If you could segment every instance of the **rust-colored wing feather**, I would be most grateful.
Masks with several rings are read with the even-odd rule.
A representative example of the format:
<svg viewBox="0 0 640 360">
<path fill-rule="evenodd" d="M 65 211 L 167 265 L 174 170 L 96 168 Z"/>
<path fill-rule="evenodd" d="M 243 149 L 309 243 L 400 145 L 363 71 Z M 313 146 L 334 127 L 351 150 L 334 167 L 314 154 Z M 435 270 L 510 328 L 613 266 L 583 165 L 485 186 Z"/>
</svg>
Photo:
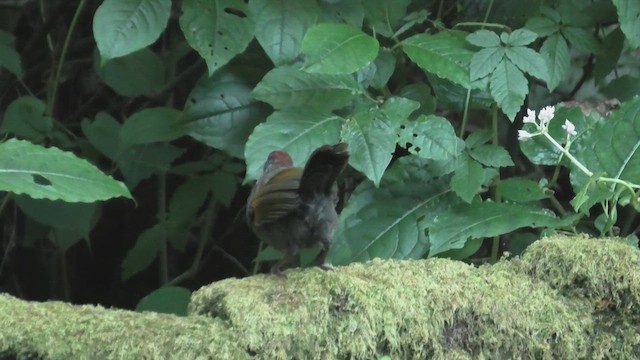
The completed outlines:
<svg viewBox="0 0 640 360">
<path fill-rule="evenodd" d="M 303 169 L 299 168 L 286 168 L 274 175 L 269 181 L 259 188 L 257 188 L 254 197 L 249 205 L 252 209 L 253 215 L 253 226 L 259 226 L 268 223 L 274 222 L 293 211 L 299 206 L 301 201 L 298 192 Z"/>
</svg>

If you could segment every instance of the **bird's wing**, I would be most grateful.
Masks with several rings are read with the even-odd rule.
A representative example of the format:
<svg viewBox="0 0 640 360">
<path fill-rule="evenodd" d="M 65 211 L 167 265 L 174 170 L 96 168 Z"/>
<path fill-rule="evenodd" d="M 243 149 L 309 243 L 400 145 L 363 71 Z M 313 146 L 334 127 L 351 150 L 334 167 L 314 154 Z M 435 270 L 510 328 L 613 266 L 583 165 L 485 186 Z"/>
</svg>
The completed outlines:
<svg viewBox="0 0 640 360">
<path fill-rule="evenodd" d="M 253 217 L 253 226 L 259 226 L 268 223 L 274 222 L 293 211 L 300 205 L 301 200 L 298 194 L 299 185 L 302 172 L 302 168 L 286 168 L 276 174 L 266 183 L 255 191 L 255 195 L 249 205 L 252 209 Z"/>
</svg>

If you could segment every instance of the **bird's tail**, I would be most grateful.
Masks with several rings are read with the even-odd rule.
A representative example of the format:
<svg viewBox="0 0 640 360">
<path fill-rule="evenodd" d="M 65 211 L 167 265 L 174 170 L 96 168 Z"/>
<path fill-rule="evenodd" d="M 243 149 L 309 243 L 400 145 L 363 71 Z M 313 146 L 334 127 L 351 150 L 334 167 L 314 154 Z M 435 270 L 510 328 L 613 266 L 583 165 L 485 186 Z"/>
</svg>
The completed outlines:
<svg viewBox="0 0 640 360">
<path fill-rule="evenodd" d="M 304 168 L 299 189 L 301 197 L 306 198 L 311 197 L 315 194 L 330 194 L 338 176 L 345 167 L 349 158 L 348 143 L 339 143 L 334 145 L 324 145 L 315 150 L 310 156 Z"/>
</svg>

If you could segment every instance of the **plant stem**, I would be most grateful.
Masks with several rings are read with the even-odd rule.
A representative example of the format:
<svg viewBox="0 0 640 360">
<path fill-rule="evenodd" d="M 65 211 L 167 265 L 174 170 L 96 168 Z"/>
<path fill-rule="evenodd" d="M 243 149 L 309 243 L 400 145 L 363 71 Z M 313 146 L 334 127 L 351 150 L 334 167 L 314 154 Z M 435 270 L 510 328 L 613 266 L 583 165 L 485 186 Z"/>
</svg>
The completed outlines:
<svg viewBox="0 0 640 360">
<path fill-rule="evenodd" d="M 465 101 L 465 105 L 463 113 L 463 117 L 459 135 L 460 138 L 463 138 L 465 133 L 468 122 L 468 114 L 470 101 L 471 91 L 472 90 L 468 89 Z"/>
<path fill-rule="evenodd" d="M 494 145 L 498 145 L 498 108 L 494 102 L 492 105 L 492 141 Z M 491 258 L 494 263 L 498 261 L 499 255 L 500 239 L 500 235 L 493 237 L 492 242 L 491 254 Z M 494 193 L 494 199 L 496 203 L 501 203 L 501 196 L 500 192 L 496 191 Z"/>
<path fill-rule="evenodd" d="M 161 234 L 159 239 L 160 243 L 159 250 L 159 274 L 160 284 L 164 285 L 168 283 L 168 260 L 167 237 L 167 230 L 165 226 L 162 226 Z M 165 223 L 167 214 L 166 207 L 166 175 L 164 172 L 158 175 L 158 211 L 157 215 L 158 221 L 161 224 Z"/>
</svg>

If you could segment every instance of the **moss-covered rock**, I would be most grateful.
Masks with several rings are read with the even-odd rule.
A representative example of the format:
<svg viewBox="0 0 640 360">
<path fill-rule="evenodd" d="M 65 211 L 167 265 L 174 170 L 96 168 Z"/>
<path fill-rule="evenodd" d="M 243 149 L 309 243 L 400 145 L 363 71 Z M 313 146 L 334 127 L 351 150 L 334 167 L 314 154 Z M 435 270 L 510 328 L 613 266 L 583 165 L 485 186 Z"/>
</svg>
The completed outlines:
<svg viewBox="0 0 640 360">
<path fill-rule="evenodd" d="M 640 357 L 640 277 L 640 251 L 613 239 L 598 240 L 581 237 L 547 238 L 532 245 L 523 257 L 479 267 L 443 259 L 417 261 L 379 260 L 339 268 L 333 272 L 323 272 L 318 269 L 290 270 L 286 279 L 265 275 L 221 281 L 202 288 L 193 294 L 188 317 L 133 312 L 89 306 L 73 306 L 58 302 L 34 303 L 0 295 L 0 355 L 25 354 L 54 359 L 82 358 L 217 359 L 375 359 L 385 354 L 395 359 L 556 359 L 631 359 Z"/>
</svg>

